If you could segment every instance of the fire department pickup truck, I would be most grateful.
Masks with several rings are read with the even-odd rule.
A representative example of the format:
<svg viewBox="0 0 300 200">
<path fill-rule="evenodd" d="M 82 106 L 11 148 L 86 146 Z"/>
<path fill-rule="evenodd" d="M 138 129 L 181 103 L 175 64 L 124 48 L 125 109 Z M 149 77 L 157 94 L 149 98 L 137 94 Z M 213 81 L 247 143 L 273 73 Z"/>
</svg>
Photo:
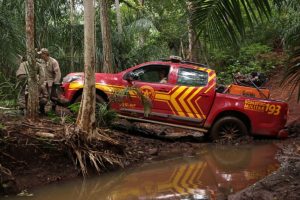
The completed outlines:
<svg viewBox="0 0 300 200">
<path fill-rule="evenodd" d="M 131 120 L 136 120 L 164 125 L 167 125 L 200 131 L 207 135 L 213 139 L 232 139 L 241 135 L 251 134 L 255 135 L 274 136 L 282 138 L 287 136 L 287 132 L 283 130 L 287 119 L 288 106 L 287 103 L 270 99 L 265 95 L 256 95 L 261 93 L 259 88 L 247 87 L 232 85 L 220 91 L 217 86 L 216 72 L 204 65 L 176 59 L 169 60 L 149 62 L 135 66 L 116 74 L 96 73 L 96 98 L 98 102 L 110 102 L 110 97 L 117 91 L 130 87 L 137 87 L 146 96 L 152 101 L 152 108 L 150 114 L 146 116 L 144 114 L 144 106 L 139 96 L 132 94 L 130 98 L 126 98 L 121 102 L 110 103 L 110 108 L 115 110 L 121 117 Z M 84 73 L 69 73 L 63 80 L 64 97 L 71 103 L 80 101 L 83 89 Z M 252 91 L 254 95 L 248 95 Z M 232 88 L 238 88 L 238 90 Z"/>
</svg>

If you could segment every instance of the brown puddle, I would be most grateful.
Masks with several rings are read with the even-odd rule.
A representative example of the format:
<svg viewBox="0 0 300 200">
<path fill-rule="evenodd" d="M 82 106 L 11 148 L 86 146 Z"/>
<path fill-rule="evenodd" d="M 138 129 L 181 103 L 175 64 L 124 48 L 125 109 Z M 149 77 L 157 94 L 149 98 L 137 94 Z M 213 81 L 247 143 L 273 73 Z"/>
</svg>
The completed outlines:
<svg viewBox="0 0 300 200">
<path fill-rule="evenodd" d="M 188 200 L 197 199 L 220 199 L 245 188 L 263 178 L 279 168 L 279 162 L 274 158 L 278 150 L 276 144 L 270 143 L 235 147 L 229 146 L 209 145 L 200 152 L 195 157 L 184 157 L 161 161 L 146 165 L 133 169 L 110 173 L 83 182 L 78 180 L 70 183 L 51 185 L 33 192 L 34 197 L 26 197 L 26 199 L 43 200 L 53 199 L 60 200 L 65 200 L 69 199 L 76 200 L 117 200 L 174 199 Z M 10 197 L 8 199 L 14 199 Z"/>
</svg>

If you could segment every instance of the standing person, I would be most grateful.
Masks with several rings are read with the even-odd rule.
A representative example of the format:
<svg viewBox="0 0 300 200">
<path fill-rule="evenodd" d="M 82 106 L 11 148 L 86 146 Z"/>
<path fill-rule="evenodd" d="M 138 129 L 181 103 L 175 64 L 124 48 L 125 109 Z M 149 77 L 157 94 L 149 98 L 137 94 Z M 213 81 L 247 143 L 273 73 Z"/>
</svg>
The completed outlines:
<svg viewBox="0 0 300 200">
<path fill-rule="evenodd" d="M 28 70 L 30 63 L 26 60 L 26 56 L 21 57 L 21 62 L 18 69 L 16 73 L 16 76 L 19 81 L 21 86 L 21 90 L 18 98 L 18 102 L 20 110 L 23 112 L 26 110 L 27 104 L 28 93 L 27 88 Z M 45 114 L 45 107 L 47 103 L 47 99 L 48 99 L 47 93 L 45 90 L 45 72 L 43 67 L 39 65 L 35 65 L 37 66 L 37 70 L 39 89 L 39 100 L 40 112 L 41 114 Z"/>
<path fill-rule="evenodd" d="M 18 98 L 18 105 L 21 112 L 24 112 L 26 108 L 27 104 L 27 84 L 27 78 L 29 62 L 27 61 L 25 56 L 22 56 L 21 58 L 21 62 L 18 69 L 16 73 L 16 76 L 18 80 L 20 85 L 20 90 L 21 88 Z"/>
<path fill-rule="evenodd" d="M 42 63 L 44 64 L 45 74 L 45 82 L 46 86 L 50 99 L 52 102 L 52 110 L 55 111 L 56 105 L 55 101 L 54 100 L 58 98 L 57 92 L 56 91 L 59 86 L 60 86 L 61 74 L 61 73 L 58 61 L 50 56 L 48 49 L 44 48 L 42 48 L 38 53 L 41 57 L 41 59 L 46 63 Z"/>
</svg>

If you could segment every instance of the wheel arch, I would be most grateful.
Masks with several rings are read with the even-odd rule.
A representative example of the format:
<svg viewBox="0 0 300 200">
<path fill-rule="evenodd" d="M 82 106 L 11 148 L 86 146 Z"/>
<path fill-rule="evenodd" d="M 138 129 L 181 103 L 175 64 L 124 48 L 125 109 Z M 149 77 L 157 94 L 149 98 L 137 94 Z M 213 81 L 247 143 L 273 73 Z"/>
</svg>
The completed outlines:
<svg viewBox="0 0 300 200">
<path fill-rule="evenodd" d="M 230 116 L 235 117 L 241 120 L 242 120 L 242 121 L 246 126 L 249 134 L 250 133 L 251 133 L 252 128 L 250 118 L 245 114 L 241 112 L 232 110 L 226 110 L 228 111 L 224 111 L 218 114 L 213 121 L 213 122 L 210 128 L 211 129 L 218 120 L 224 117 Z"/>
<path fill-rule="evenodd" d="M 105 102 L 109 102 L 108 95 L 104 92 L 101 90 L 96 88 L 96 94 L 101 96 L 105 101 Z M 74 103 L 79 96 L 82 95 L 83 89 L 82 87 L 81 89 L 80 89 L 77 91 L 76 92 L 73 96 L 71 103 Z"/>
<path fill-rule="evenodd" d="M 97 94 L 102 97 L 105 101 L 107 104 L 109 101 L 109 99 L 107 94 L 101 90 L 96 88 L 96 94 Z"/>
</svg>

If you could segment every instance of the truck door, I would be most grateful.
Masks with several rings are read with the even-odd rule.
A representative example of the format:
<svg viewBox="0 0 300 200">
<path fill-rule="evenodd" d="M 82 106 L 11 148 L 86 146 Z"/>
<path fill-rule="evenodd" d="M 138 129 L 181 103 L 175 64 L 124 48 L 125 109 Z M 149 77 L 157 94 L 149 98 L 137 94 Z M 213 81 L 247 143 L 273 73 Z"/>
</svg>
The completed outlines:
<svg viewBox="0 0 300 200">
<path fill-rule="evenodd" d="M 189 121 L 193 121 L 198 123 L 203 124 L 208 115 L 214 100 L 215 94 L 216 79 L 216 75 L 214 71 L 206 68 L 198 67 L 193 68 L 189 67 L 180 66 L 177 68 L 176 79 L 176 88 L 171 96 L 171 102 L 175 109 L 178 119 L 182 118 L 184 120 Z"/>
<path fill-rule="evenodd" d="M 151 104 L 151 116 L 162 117 L 162 116 L 167 117 L 171 109 L 167 107 L 168 105 L 160 102 L 156 97 L 157 93 L 163 93 L 171 91 L 174 86 L 169 83 L 170 65 L 151 64 L 153 65 L 148 65 L 142 66 L 131 71 L 134 75 L 136 80 L 132 81 L 132 86 L 136 88 L 145 96 L 150 100 Z M 144 106 L 142 101 L 140 97 L 135 92 L 131 92 L 131 98 L 126 100 L 125 104 L 131 108 L 123 108 L 123 111 L 126 111 L 132 115 L 139 115 L 144 114 Z"/>
</svg>

